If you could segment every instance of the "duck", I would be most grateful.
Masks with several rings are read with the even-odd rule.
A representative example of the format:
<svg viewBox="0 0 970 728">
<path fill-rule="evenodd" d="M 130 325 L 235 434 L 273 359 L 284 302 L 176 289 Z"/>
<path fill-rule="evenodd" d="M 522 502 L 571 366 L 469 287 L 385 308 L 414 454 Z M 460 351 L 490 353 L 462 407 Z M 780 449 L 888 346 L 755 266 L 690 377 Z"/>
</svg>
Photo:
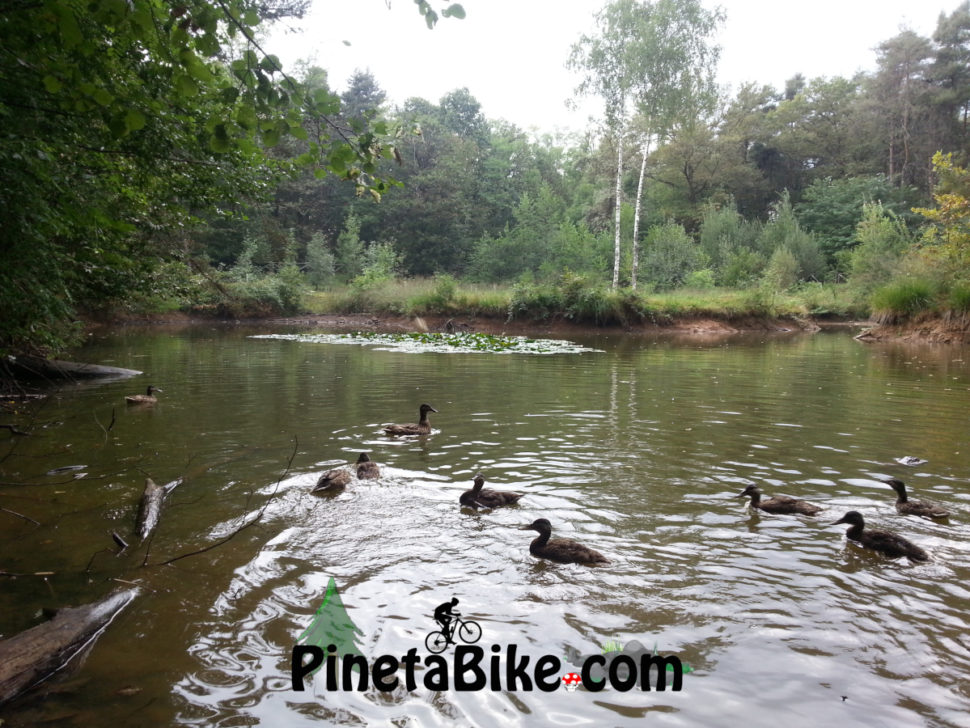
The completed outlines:
<svg viewBox="0 0 970 728">
<path fill-rule="evenodd" d="M 849 511 L 840 519 L 831 525 L 847 523 L 850 527 L 846 532 L 847 538 L 857 542 L 863 546 L 880 552 L 892 557 L 906 556 L 914 561 L 926 561 L 929 557 L 925 551 L 903 537 L 887 531 L 879 530 L 865 530 L 865 524 L 863 516 L 858 511 Z"/>
<path fill-rule="evenodd" d="M 163 392 L 163 390 L 152 385 L 149 385 L 146 390 L 146 394 L 141 394 L 126 396 L 125 399 L 128 404 L 153 404 L 158 401 L 154 394 L 156 392 Z"/>
<path fill-rule="evenodd" d="M 366 452 L 361 452 L 356 463 L 356 473 L 358 479 L 378 479 L 380 476 L 380 470 L 378 464 L 371 460 Z"/>
<path fill-rule="evenodd" d="M 909 500 L 907 496 L 905 484 L 901 480 L 894 478 L 890 478 L 886 483 L 897 493 L 898 497 L 895 504 L 898 513 L 906 515 L 914 515 L 934 519 L 948 518 L 949 514 L 946 510 L 930 502 L 914 500 Z"/>
<path fill-rule="evenodd" d="M 763 500 L 761 490 L 754 484 L 747 486 L 737 497 L 751 496 L 750 506 L 774 514 L 792 514 L 815 515 L 824 509 L 807 501 L 784 496 L 776 496 Z"/>
<path fill-rule="evenodd" d="M 336 468 L 327 471 L 320 475 L 315 486 L 310 493 L 321 495 L 332 494 L 342 491 L 350 481 L 352 476 L 350 472 L 343 468 Z"/>
<path fill-rule="evenodd" d="M 532 555 L 561 563 L 598 564 L 609 564 L 609 560 L 602 554 L 573 540 L 563 539 L 550 539 L 552 528 L 550 521 L 544 518 L 538 518 L 529 525 L 521 526 L 519 530 L 535 530 L 541 534 L 530 543 L 529 550 Z"/>
<path fill-rule="evenodd" d="M 383 428 L 386 434 L 395 436 L 404 435 L 423 435 L 431 433 L 431 427 L 428 418 L 428 412 L 439 412 L 429 404 L 421 404 L 419 409 L 420 417 L 418 423 L 404 424 L 393 424 L 385 425 Z"/>
<path fill-rule="evenodd" d="M 473 479 L 474 485 L 472 489 L 464 492 L 459 498 L 460 504 L 472 507 L 482 507 L 489 508 L 515 504 L 521 498 L 523 494 L 506 491 L 500 491 L 483 488 L 486 478 L 479 472 Z"/>
</svg>

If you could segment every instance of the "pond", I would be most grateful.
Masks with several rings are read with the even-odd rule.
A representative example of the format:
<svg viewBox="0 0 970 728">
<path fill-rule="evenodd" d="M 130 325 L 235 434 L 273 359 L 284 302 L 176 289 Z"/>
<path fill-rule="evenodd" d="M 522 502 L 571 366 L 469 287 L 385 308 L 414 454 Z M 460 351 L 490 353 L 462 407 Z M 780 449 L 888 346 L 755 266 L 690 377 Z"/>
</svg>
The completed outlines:
<svg viewBox="0 0 970 728">
<path fill-rule="evenodd" d="M 41 608 L 88 603 L 123 585 L 139 584 L 143 592 L 103 633 L 81 664 L 0 710 L 4 727 L 36 725 L 563 725 L 776 726 L 779 719 L 846 725 L 963 726 L 970 711 L 970 649 L 966 633 L 970 574 L 970 349 L 861 344 L 845 332 L 700 339 L 603 334 L 537 353 L 390 348 L 302 335 L 294 328 L 197 327 L 110 330 L 92 337 L 73 359 L 143 371 L 135 378 L 72 384 L 2 417 L 30 436 L 0 433 L 0 633 L 7 637 L 42 621 Z M 652 655 L 676 656 L 684 667 L 681 690 L 665 689 L 544 690 L 508 676 L 528 656 L 528 675 L 543 657 L 559 662 L 555 675 L 578 672 L 584 658 L 639 646 Z M 393 691 L 328 684 L 323 668 L 294 691 L 290 656 L 319 621 L 318 608 L 342 646 L 374 663 L 416 650 L 416 687 L 407 690 L 403 661 Z M 463 617 L 480 624 L 484 688 L 460 690 L 457 646 L 443 654 L 448 683 L 424 683 L 433 669 L 425 644 L 435 607 L 454 598 Z M 845 540 L 845 525 L 830 525 L 851 509 L 863 513 L 868 525 L 899 532 L 931 553 L 926 564 L 884 557 Z M 544 561 L 528 553 L 535 532 L 519 530 L 540 516 L 552 522 L 554 536 L 577 540 L 605 554 L 611 563 L 595 567 Z M 352 462 L 364 451 L 383 468 L 380 480 L 352 482 L 336 496 L 310 494 L 321 472 Z M 751 483 L 769 495 L 793 495 L 825 507 L 817 517 L 754 513 L 737 494 Z M 156 532 L 142 543 L 133 532 L 146 477 L 161 485 L 183 479 L 167 496 Z M 913 497 L 934 501 L 951 511 L 942 523 L 896 513 L 888 477 L 905 480 Z M 479 471 L 489 487 L 525 494 L 515 506 L 475 511 L 457 502 Z M 429 436 L 391 439 L 381 424 L 416 421 L 421 402 L 434 406 Z M 155 406 L 126 406 L 124 398 L 151 385 L 162 388 Z M 916 468 L 895 462 L 904 455 L 927 460 Z M 130 543 L 120 554 L 111 532 Z"/>
</svg>

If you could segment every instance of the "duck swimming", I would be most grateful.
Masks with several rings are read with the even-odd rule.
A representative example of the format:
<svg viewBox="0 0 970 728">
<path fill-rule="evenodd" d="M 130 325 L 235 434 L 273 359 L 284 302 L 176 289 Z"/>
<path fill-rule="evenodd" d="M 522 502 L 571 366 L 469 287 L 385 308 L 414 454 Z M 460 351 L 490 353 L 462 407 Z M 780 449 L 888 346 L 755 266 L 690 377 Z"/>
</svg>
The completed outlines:
<svg viewBox="0 0 970 728">
<path fill-rule="evenodd" d="M 814 515 L 823 510 L 821 507 L 806 501 L 784 496 L 775 496 L 761 501 L 762 493 L 756 485 L 748 485 L 737 497 L 751 496 L 750 506 L 774 514 L 791 514 Z"/>
<path fill-rule="evenodd" d="M 419 409 L 420 415 L 419 422 L 415 424 L 393 424 L 385 425 L 383 428 L 386 434 L 395 436 L 404 435 L 419 435 L 428 434 L 432 431 L 428 418 L 428 413 L 438 411 L 428 404 L 421 404 Z"/>
<path fill-rule="evenodd" d="M 561 563 L 578 563 L 583 564 L 610 563 L 608 559 L 600 553 L 575 541 L 564 539 L 550 539 L 552 527 L 550 522 L 544 518 L 539 518 L 529 525 L 521 526 L 519 530 L 535 530 L 541 534 L 530 543 L 529 551 L 532 555 Z"/>
<path fill-rule="evenodd" d="M 368 454 L 361 452 L 356 463 L 356 471 L 358 479 L 378 479 L 380 476 L 380 470 L 378 464 L 370 460 Z"/>
<path fill-rule="evenodd" d="M 847 538 L 856 542 L 867 548 L 875 550 L 894 558 L 904 556 L 916 561 L 926 561 L 929 557 L 925 551 L 901 536 L 887 531 L 879 530 L 864 530 L 865 525 L 863 517 L 858 511 L 849 511 L 839 520 L 831 525 L 846 523 L 851 525 L 846 532 Z"/>
<path fill-rule="evenodd" d="M 905 484 L 900 480 L 895 478 L 891 478 L 886 482 L 898 495 L 895 506 L 898 513 L 906 515 L 913 515 L 936 519 L 945 518 L 949 515 L 946 510 L 934 504 L 925 501 L 909 500 L 907 496 Z"/>
<path fill-rule="evenodd" d="M 163 390 L 150 384 L 147 388 L 146 394 L 142 394 L 126 396 L 125 399 L 128 404 L 152 404 L 157 402 L 157 398 L 154 396 L 154 392 L 162 392 Z"/>
<path fill-rule="evenodd" d="M 472 507 L 482 507 L 489 508 L 515 504 L 523 495 L 507 491 L 500 491 L 483 488 L 485 481 L 483 474 L 479 473 L 474 476 L 474 487 L 470 490 L 463 492 L 459 499 L 461 504 Z"/>
<path fill-rule="evenodd" d="M 350 481 L 352 476 L 350 472 L 343 468 L 336 468 L 324 472 L 319 478 L 311 493 L 322 495 L 337 493 L 343 490 Z"/>
</svg>

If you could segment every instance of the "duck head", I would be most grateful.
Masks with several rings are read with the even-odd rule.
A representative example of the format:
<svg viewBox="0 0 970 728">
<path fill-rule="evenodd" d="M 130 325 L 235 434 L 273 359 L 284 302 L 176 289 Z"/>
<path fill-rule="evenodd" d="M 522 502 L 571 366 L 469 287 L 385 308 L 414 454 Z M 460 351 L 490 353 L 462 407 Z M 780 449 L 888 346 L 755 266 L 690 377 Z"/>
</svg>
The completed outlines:
<svg viewBox="0 0 970 728">
<path fill-rule="evenodd" d="M 358 464 L 371 461 L 367 453 L 363 452 L 361 452 L 356 462 Z"/>
<path fill-rule="evenodd" d="M 884 482 L 891 487 L 899 496 L 905 497 L 906 493 L 905 484 L 900 480 L 896 478 L 891 478 Z"/>
<path fill-rule="evenodd" d="M 861 527 L 864 526 L 864 520 L 862 515 L 856 511 L 850 511 L 837 521 L 829 525 L 848 524 Z"/>
<path fill-rule="evenodd" d="M 761 492 L 757 485 L 752 484 L 747 486 L 744 490 L 737 495 L 737 497 L 742 497 L 754 495 L 761 495 Z"/>
<path fill-rule="evenodd" d="M 438 411 L 429 404 L 421 404 L 419 409 L 422 415 L 427 414 L 425 413 L 432 412 L 437 413 Z"/>
<path fill-rule="evenodd" d="M 541 534 L 551 532 L 551 522 L 544 518 L 538 518 L 533 523 L 519 527 L 519 530 L 533 530 L 537 531 Z"/>
</svg>

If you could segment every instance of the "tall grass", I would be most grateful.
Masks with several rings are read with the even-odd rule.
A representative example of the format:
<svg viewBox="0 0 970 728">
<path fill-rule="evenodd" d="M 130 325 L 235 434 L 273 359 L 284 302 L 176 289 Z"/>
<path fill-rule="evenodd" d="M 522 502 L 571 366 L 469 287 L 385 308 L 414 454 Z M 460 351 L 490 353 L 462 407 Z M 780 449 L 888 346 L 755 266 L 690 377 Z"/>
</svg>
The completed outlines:
<svg viewBox="0 0 970 728">
<path fill-rule="evenodd" d="M 872 295 L 871 302 L 874 319 L 881 324 L 896 324 L 924 311 L 934 308 L 935 286 L 930 280 L 916 278 L 910 278 L 892 282 L 875 290 Z"/>
<path fill-rule="evenodd" d="M 800 317 L 809 315 L 847 317 L 868 315 L 868 310 L 847 287 L 831 284 L 807 284 L 787 293 L 761 286 L 756 288 L 684 288 L 659 293 L 616 290 L 574 274 L 566 274 L 552 283 L 520 283 L 512 287 L 492 284 L 471 284 L 459 281 L 450 276 L 390 280 L 377 287 L 364 290 L 351 286 L 310 294 L 304 302 L 311 313 L 369 313 L 406 316 L 480 316 L 521 320 L 547 320 L 559 318 L 592 325 L 633 325 L 645 322 L 665 324 L 673 317 L 706 317 L 728 319 L 753 316 Z"/>
</svg>

